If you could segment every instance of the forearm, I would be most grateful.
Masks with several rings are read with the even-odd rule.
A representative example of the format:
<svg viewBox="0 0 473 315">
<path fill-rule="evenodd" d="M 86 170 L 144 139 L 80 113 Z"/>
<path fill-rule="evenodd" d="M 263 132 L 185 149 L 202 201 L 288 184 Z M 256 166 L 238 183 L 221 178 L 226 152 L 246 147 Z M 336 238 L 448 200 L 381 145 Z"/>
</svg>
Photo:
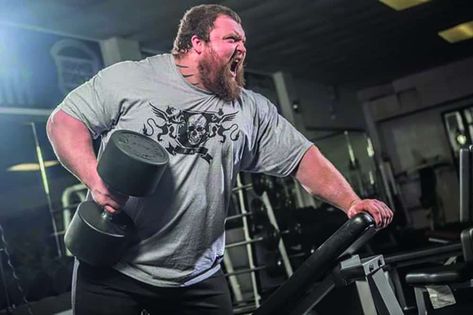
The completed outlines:
<svg viewBox="0 0 473 315">
<path fill-rule="evenodd" d="M 343 176 L 334 166 L 331 162 L 327 160 L 314 145 L 304 155 L 295 174 L 296 178 L 307 191 L 318 198 L 323 200 L 346 212 L 354 202 L 360 199 Z"/>
<path fill-rule="evenodd" d="M 93 148 L 92 139 L 89 131 L 85 125 L 80 121 L 72 117 L 61 110 L 59 110 L 49 118 L 47 125 L 47 132 L 49 139 L 58 158 L 62 165 L 72 173 L 89 188 L 94 184 L 98 176 L 96 171 L 97 161 Z"/>
</svg>

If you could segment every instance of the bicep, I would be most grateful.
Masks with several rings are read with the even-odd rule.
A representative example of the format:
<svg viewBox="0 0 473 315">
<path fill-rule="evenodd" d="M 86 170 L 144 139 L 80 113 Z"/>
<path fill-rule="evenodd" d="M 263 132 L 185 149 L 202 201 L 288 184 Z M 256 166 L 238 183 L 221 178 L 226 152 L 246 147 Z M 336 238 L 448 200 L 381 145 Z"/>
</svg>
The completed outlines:
<svg viewBox="0 0 473 315">
<path fill-rule="evenodd" d="M 72 116 L 60 108 L 52 113 L 48 120 L 47 125 L 47 131 L 49 136 L 53 136 L 59 133 L 64 131 L 77 132 L 88 132 L 86 125 L 80 120 Z"/>
</svg>

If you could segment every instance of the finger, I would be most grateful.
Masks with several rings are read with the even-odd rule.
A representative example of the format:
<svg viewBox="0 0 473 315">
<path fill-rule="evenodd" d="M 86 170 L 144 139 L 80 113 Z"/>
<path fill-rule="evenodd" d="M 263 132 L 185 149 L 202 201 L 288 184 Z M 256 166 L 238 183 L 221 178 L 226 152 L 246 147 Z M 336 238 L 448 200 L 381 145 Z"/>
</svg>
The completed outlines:
<svg viewBox="0 0 473 315">
<path fill-rule="evenodd" d="M 385 209 L 388 213 L 389 217 L 388 215 L 388 225 L 392 222 L 394 214 L 393 213 L 391 209 L 385 205 Z"/>
<path fill-rule="evenodd" d="M 394 214 L 392 210 L 385 204 L 383 202 L 383 208 L 387 213 L 387 219 L 388 223 L 387 223 L 388 225 L 392 222 Z"/>
<path fill-rule="evenodd" d="M 94 194 L 96 195 L 92 195 L 93 199 L 93 201 L 101 207 L 104 208 L 107 204 L 107 200 L 104 196 L 99 194 Z"/>
<path fill-rule="evenodd" d="M 385 208 L 380 204 L 376 205 L 378 206 L 382 222 L 382 226 L 380 227 L 385 228 L 387 226 L 388 222 L 388 217 L 389 215 Z"/>
<path fill-rule="evenodd" d="M 117 210 L 121 208 L 123 204 L 122 204 L 118 202 L 113 199 L 108 199 L 106 203 L 106 206 L 109 206 L 114 209 Z"/>
<path fill-rule="evenodd" d="M 390 221 L 390 213 L 388 209 L 387 211 L 387 209 L 383 207 L 382 209 L 383 213 L 383 228 L 387 227 L 389 225 Z"/>
<path fill-rule="evenodd" d="M 117 209 L 112 207 L 113 206 L 107 205 L 105 205 L 104 209 L 108 212 L 112 214 L 116 214 L 118 211 Z"/>
<path fill-rule="evenodd" d="M 376 203 L 380 210 L 380 213 L 382 217 L 383 224 L 383 228 L 387 226 L 391 222 L 392 218 L 392 213 L 390 209 L 384 203 L 380 201 L 377 201 Z"/>
<path fill-rule="evenodd" d="M 377 202 L 378 201 L 374 200 L 370 202 L 369 206 L 375 214 L 375 219 L 377 227 L 381 227 L 381 229 L 384 225 L 384 217 L 383 213 L 382 208 Z"/>
<path fill-rule="evenodd" d="M 382 225 L 382 217 L 381 217 L 379 208 L 373 205 L 369 205 L 366 207 L 366 211 L 371 214 L 371 215 L 375 221 L 376 226 L 379 227 Z"/>
<path fill-rule="evenodd" d="M 108 202 L 107 203 L 111 205 L 113 207 L 117 209 L 121 209 L 126 203 L 127 199 L 120 199 L 110 198 Z"/>
<path fill-rule="evenodd" d="M 378 211 L 380 216 L 381 222 L 380 228 L 385 228 L 388 224 L 389 213 L 381 206 L 378 206 Z"/>
</svg>

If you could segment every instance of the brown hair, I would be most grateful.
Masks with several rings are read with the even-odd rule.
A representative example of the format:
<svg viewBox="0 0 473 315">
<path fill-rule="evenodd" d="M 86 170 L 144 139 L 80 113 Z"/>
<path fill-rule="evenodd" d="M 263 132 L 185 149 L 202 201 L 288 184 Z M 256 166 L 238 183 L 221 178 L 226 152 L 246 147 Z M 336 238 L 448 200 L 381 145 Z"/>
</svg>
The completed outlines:
<svg viewBox="0 0 473 315">
<path fill-rule="evenodd" d="M 205 5 L 201 5 L 195 6 L 188 10 L 180 21 L 179 28 L 173 45 L 172 54 L 173 54 L 178 56 L 187 52 L 192 48 L 191 38 L 194 34 L 207 43 L 209 40 L 209 35 L 214 26 L 214 23 L 218 16 L 225 15 L 231 18 L 240 24 L 241 24 L 241 19 L 234 11 L 227 7 L 221 5 L 211 4 L 207 4 Z"/>
</svg>

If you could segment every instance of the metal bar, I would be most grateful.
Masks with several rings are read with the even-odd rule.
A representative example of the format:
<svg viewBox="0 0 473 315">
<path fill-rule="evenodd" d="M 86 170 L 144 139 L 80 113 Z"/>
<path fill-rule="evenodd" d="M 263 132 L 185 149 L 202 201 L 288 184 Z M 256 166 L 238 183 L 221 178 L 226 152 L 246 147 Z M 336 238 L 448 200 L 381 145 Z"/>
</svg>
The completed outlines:
<svg viewBox="0 0 473 315">
<path fill-rule="evenodd" d="M 52 111 L 51 109 L 38 109 L 28 108 L 8 107 L 0 107 L 0 114 L 13 115 L 21 115 L 38 116 L 49 117 Z"/>
<path fill-rule="evenodd" d="M 403 310 L 407 310 L 408 308 L 407 304 L 402 285 L 400 279 L 399 273 L 398 273 L 397 269 L 393 269 L 387 272 L 389 274 L 393 284 L 396 294 L 398 300 L 400 305 Z"/>
<path fill-rule="evenodd" d="M 263 270 L 269 267 L 265 266 L 259 266 L 261 267 L 257 267 L 250 269 L 252 268 L 248 269 L 238 270 L 226 273 L 225 276 L 228 277 L 229 277 L 242 274 L 249 273 L 255 271 Z"/>
<path fill-rule="evenodd" d="M 376 309 L 374 303 L 373 297 L 369 288 L 369 286 L 365 279 L 362 281 L 355 281 L 355 283 L 359 299 L 360 304 L 363 312 L 363 315 L 368 315 L 377 314 Z"/>
<path fill-rule="evenodd" d="M 391 255 L 391 256 L 384 257 L 384 260 L 387 265 L 395 265 L 400 263 L 405 262 L 413 261 L 417 259 L 422 259 L 429 258 L 431 261 L 432 256 L 435 258 L 443 254 L 454 254 L 461 253 L 462 247 L 460 243 L 457 243 L 448 245 L 422 250 L 418 250 L 405 253 Z"/>
<path fill-rule="evenodd" d="M 227 217 L 226 220 L 227 221 L 238 219 L 242 218 L 246 216 L 251 216 L 251 213 L 247 213 L 245 214 L 241 214 L 230 216 Z"/>
<path fill-rule="evenodd" d="M 258 307 L 260 306 L 260 296 L 258 290 L 256 279 L 256 275 L 254 271 L 250 273 L 253 290 L 253 294 L 255 299 L 255 306 Z M 246 210 L 244 197 L 243 190 L 239 189 L 237 193 L 240 206 L 240 210 L 242 214 L 246 214 L 249 212 Z M 246 247 L 248 258 L 250 268 L 255 268 L 254 260 L 251 245 L 251 243 L 247 243 Z M 242 219 L 243 223 L 243 229 L 245 240 L 249 241 L 251 239 L 249 233 L 249 229 L 247 219 L 245 215 Z M 237 176 L 237 187 L 243 186 L 241 180 L 240 173 Z"/>
<path fill-rule="evenodd" d="M 240 285 L 236 276 L 229 276 L 228 281 L 229 281 L 230 287 L 233 293 L 234 298 L 236 302 L 243 300 L 243 297 Z M 227 253 L 224 254 L 223 262 L 226 270 L 232 272 L 233 272 L 233 264 L 231 260 L 231 259 Z"/>
<path fill-rule="evenodd" d="M 281 255 L 281 258 L 285 267 L 286 272 L 288 277 L 292 276 L 293 272 L 293 269 L 288 256 L 285 245 L 282 238 L 279 239 L 278 245 L 279 251 Z M 269 198 L 267 194 L 267 192 L 263 192 L 262 199 L 266 207 L 269 220 L 274 227 L 279 231 L 280 230 L 272 207 Z"/>
<path fill-rule="evenodd" d="M 12 314 L 11 311 L 12 310 L 11 308 L 10 299 L 8 291 L 8 287 L 5 276 L 4 272 L 3 263 L 3 256 L 4 250 L 2 247 L 0 250 L 0 272 L 1 280 L 4 291 L 5 300 L 6 306 L 6 310 L 7 314 Z"/>
<path fill-rule="evenodd" d="M 233 188 L 232 191 L 233 192 L 237 192 L 241 190 L 253 189 L 251 188 L 253 188 L 253 184 L 245 184 L 247 185 L 238 186 Z"/>
<path fill-rule="evenodd" d="M 428 291 L 425 288 L 421 287 L 415 287 L 414 290 L 416 303 L 417 309 L 418 314 L 425 315 L 427 315 L 427 306 L 425 302 L 424 296 L 424 292 Z"/>
<path fill-rule="evenodd" d="M 58 234 L 57 226 L 56 221 L 54 216 L 54 212 L 51 198 L 50 194 L 49 185 L 47 177 L 46 170 L 42 153 L 36 129 L 36 125 L 32 121 L 31 125 L 33 133 L 34 140 L 36 148 L 36 153 L 38 161 L 40 168 L 40 174 L 42 181 L 44 190 L 46 197 L 53 230 L 56 246 L 58 257 L 62 257 L 62 252 Z"/>
<path fill-rule="evenodd" d="M 295 306 L 290 313 L 290 315 L 299 315 L 306 314 L 326 296 L 335 286 L 334 282 L 330 274 L 325 277 L 321 283 L 317 284 L 315 288 L 307 295 L 296 303 Z"/>
<path fill-rule="evenodd" d="M 264 239 L 263 237 L 259 237 L 257 238 L 251 239 L 243 241 L 233 243 L 225 245 L 225 249 L 237 247 L 254 243 L 263 241 Z"/>
<path fill-rule="evenodd" d="M 377 270 L 367 276 L 368 283 L 373 296 L 373 299 L 377 310 L 380 315 L 402 315 L 404 314 L 397 300 L 391 287 L 390 287 L 383 270 L 379 265 Z M 372 265 L 370 263 L 369 269 Z"/>
</svg>

